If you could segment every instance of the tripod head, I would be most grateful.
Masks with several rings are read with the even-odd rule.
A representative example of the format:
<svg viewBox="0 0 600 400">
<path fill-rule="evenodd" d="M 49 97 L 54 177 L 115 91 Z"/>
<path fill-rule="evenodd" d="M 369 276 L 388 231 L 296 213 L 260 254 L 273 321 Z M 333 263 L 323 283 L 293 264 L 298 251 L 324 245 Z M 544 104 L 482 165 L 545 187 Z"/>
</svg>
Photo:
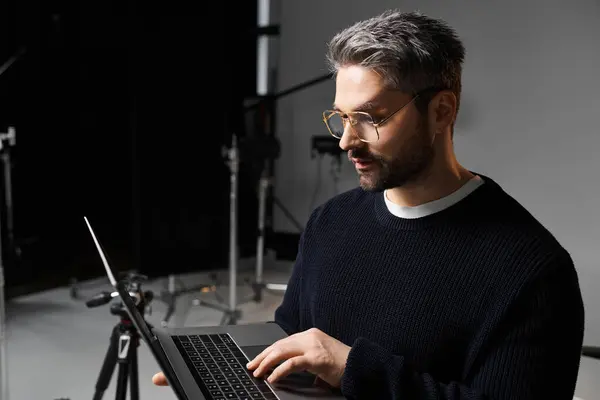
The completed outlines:
<svg viewBox="0 0 600 400">
<path fill-rule="evenodd" d="M 146 276 L 135 273 L 128 273 L 121 279 L 125 282 L 128 293 L 136 305 L 141 314 L 145 314 L 146 307 L 149 307 L 154 295 L 152 291 L 142 289 L 142 282 L 147 280 Z M 119 293 L 115 291 L 111 292 L 104 291 L 96 295 L 86 302 L 86 306 L 89 308 L 97 307 L 108 303 L 114 298 L 119 296 Z M 111 314 L 120 316 L 123 319 L 130 319 L 121 301 L 117 303 L 113 303 L 110 308 Z"/>
</svg>

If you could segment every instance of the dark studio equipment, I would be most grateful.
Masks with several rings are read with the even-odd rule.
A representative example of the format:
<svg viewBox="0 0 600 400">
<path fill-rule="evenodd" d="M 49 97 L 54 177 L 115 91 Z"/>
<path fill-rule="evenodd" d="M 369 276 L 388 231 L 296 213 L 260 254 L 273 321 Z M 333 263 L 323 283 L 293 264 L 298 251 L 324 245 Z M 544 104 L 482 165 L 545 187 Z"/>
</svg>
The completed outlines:
<svg viewBox="0 0 600 400">
<path fill-rule="evenodd" d="M 3 253 L 5 248 L 3 244 L 8 243 L 10 249 L 14 244 L 12 214 L 11 168 L 10 156 L 10 148 L 16 145 L 16 132 L 14 127 L 10 127 L 7 133 L 0 133 L 0 155 L 4 172 L 3 189 L 5 199 L 6 215 L 6 227 L 9 239 L 4 241 L 0 232 L 0 390 L 3 399 L 8 399 L 7 341 L 6 336 L 7 331 L 6 326 L 5 288 L 4 259 Z M 0 222 L 0 231 L 2 226 L 1 220 Z"/>
<path fill-rule="evenodd" d="M 211 303 L 201 299 L 193 299 L 192 304 L 196 306 L 204 306 L 223 312 L 222 325 L 236 324 L 241 316 L 239 305 L 252 301 L 261 303 L 264 289 L 279 292 L 286 290 L 286 284 L 264 282 L 264 255 L 267 241 L 272 234 L 271 219 L 273 208 L 277 207 L 300 233 L 304 228 L 274 194 L 272 188 L 274 164 L 281 154 L 281 145 L 274 132 L 277 100 L 331 79 L 333 74 L 327 74 L 307 81 L 277 93 L 272 90 L 272 75 L 269 66 L 269 55 L 270 38 L 279 35 L 279 26 L 271 24 L 269 13 L 270 6 L 268 0 L 258 0 L 258 26 L 256 30 L 257 40 L 256 96 L 248 100 L 242 111 L 246 123 L 245 134 L 232 133 L 229 148 L 223 149 L 222 154 L 229 169 L 230 183 L 229 200 L 229 210 L 228 301 L 224 301 L 216 291 L 219 284 L 214 273 L 211 278 L 215 282 L 177 290 L 176 285 L 176 275 L 168 275 L 168 289 L 159 295 L 159 299 L 168 305 L 167 312 L 161 323 L 165 327 L 174 313 L 177 298 L 184 294 L 213 292 L 218 303 Z M 252 170 L 251 176 L 257 180 L 256 188 L 258 215 L 256 234 L 256 258 L 254 282 L 249 279 L 244 282 L 238 282 L 238 270 L 239 248 L 238 239 L 239 214 L 238 205 L 239 195 L 240 165 Z M 253 294 L 247 298 L 239 300 L 237 296 L 237 288 L 239 284 L 249 284 L 253 290 Z"/>
<path fill-rule="evenodd" d="M 110 308 L 110 313 L 119 317 L 119 322 L 114 326 L 110 338 L 109 346 L 97 380 L 93 400 L 101 400 L 111 380 L 115 369 L 118 364 L 117 386 L 115 400 L 126 400 L 128 384 L 130 393 L 130 400 L 139 400 L 139 382 L 137 349 L 140 344 L 140 336 L 126 311 L 122 302 L 114 302 Z M 142 290 L 142 282 L 147 278 L 141 275 L 129 273 L 124 279 L 129 293 L 141 314 L 144 315 L 153 298 L 153 292 Z M 118 292 L 102 292 L 85 302 L 88 307 L 97 307 L 108 303 L 114 298 L 119 296 Z"/>
<path fill-rule="evenodd" d="M 0 132 L 0 157 L 2 162 L 3 174 L 3 192 L 5 212 L 0 214 L 5 216 L 5 221 L 0 218 L 0 398 L 8 400 L 9 396 L 8 385 L 8 378 L 6 325 L 5 287 L 4 258 L 5 254 L 18 255 L 20 250 L 16 245 L 14 234 L 13 211 L 12 176 L 11 149 L 16 146 L 16 128 L 11 126 L 7 128 L 7 132 Z M 0 67 L 0 77 L 15 63 L 25 54 L 26 48 L 22 48 Z M 7 238 L 2 238 L 2 233 L 6 232 Z M 5 225 L 6 231 L 2 229 L 4 221 Z"/>
</svg>

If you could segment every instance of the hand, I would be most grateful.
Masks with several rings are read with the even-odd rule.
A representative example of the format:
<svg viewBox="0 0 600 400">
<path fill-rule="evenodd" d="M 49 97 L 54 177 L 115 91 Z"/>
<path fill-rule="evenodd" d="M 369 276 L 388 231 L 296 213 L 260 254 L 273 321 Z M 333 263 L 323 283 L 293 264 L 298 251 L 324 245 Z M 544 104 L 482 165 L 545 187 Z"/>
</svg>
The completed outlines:
<svg viewBox="0 0 600 400">
<path fill-rule="evenodd" d="M 351 347 L 350 347 L 315 328 L 295 334 L 278 341 L 269 347 L 247 364 L 247 368 L 254 371 L 254 377 L 261 377 L 280 362 L 285 361 L 277 366 L 266 380 L 270 383 L 274 383 L 288 375 L 295 372 L 307 371 L 313 374 L 333 387 L 339 388 Z"/>
<path fill-rule="evenodd" d="M 155 385 L 160 386 L 168 386 L 168 383 L 165 376 L 161 371 L 153 376 L 152 381 Z"/>
</svg>

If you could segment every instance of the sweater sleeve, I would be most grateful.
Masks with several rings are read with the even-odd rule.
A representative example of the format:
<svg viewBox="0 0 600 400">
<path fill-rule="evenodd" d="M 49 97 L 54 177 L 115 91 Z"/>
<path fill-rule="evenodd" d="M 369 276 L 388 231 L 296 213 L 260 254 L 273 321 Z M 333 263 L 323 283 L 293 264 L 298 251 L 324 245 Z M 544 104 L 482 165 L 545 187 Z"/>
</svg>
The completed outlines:
<svg viewBox="0 0 600 400">
<path fill-rule="evenodd" d="M 402 355 L 392 354 L 378 345 L 364 338 L 356 339 L 351 349 L 342 381 L 342 391 L 348 399 L 464 399 L 525 400 L 550 399 L 565 400 L 573 398 L 578 373 L 584 329 L 584 310 L 577 275 L 569 256 L 558 265 L 553 265 L 519 296 L 485 346 L 481 349 L 469 371 L 464 371 L 460 381 L 441 382 L 426 371 L 417 371 L 407 365 Z"/>
</svg>

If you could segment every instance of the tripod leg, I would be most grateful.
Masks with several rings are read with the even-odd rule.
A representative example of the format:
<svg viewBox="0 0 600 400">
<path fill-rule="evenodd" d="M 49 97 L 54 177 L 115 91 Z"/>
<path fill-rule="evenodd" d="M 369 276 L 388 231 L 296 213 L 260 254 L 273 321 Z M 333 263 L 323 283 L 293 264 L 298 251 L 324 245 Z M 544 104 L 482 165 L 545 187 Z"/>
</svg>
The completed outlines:
<svg viewBox="0 0 600 400">
<path fill-rule="evenodd" d="M 162 321 L 161 322 L 161 326 L 163 327 L 167 327 L 169 321 L 173 314 L 175 310 L 175 300 L 172 296 L 169 300 L 167 310 L 165 315 Z"/>
<path fill-rule="evenodd" d="M 126 332 L 119 335 L 118 354 L 118 358 L 119 368 L 117 384 L 116 400 L 126 400 L 129 369 L 130 348 L 132 344 L 130 332 Z"/>
<path fill-rule="evenodd" d="M 139 400 L 139 384 L 138 365 L 137 348 L 139 344 L 139 339 L 135 338 L 136 343 L 132 346 L 130 350 L 129 365 L 130 391 L 130 400 Z"/>
<path fill-rule="evenodd" d="M 120 363 L 119 366 L 117 385 L 116 396 L 116 400 L 126 400 L 127 390 L 127 383 L 129 370 L 129 366 L 125 363 Z"/>
<path fill-rule="evenodd" d="M 93 399 L 96 400 L 101 400 L 109 384 L 117 362 L 117 350 L 119 333 L 118 331 L 118 327 L 115 327 L 110 338 L 110 342 L 96 385 L 96 390 Z"/>
</svg>

